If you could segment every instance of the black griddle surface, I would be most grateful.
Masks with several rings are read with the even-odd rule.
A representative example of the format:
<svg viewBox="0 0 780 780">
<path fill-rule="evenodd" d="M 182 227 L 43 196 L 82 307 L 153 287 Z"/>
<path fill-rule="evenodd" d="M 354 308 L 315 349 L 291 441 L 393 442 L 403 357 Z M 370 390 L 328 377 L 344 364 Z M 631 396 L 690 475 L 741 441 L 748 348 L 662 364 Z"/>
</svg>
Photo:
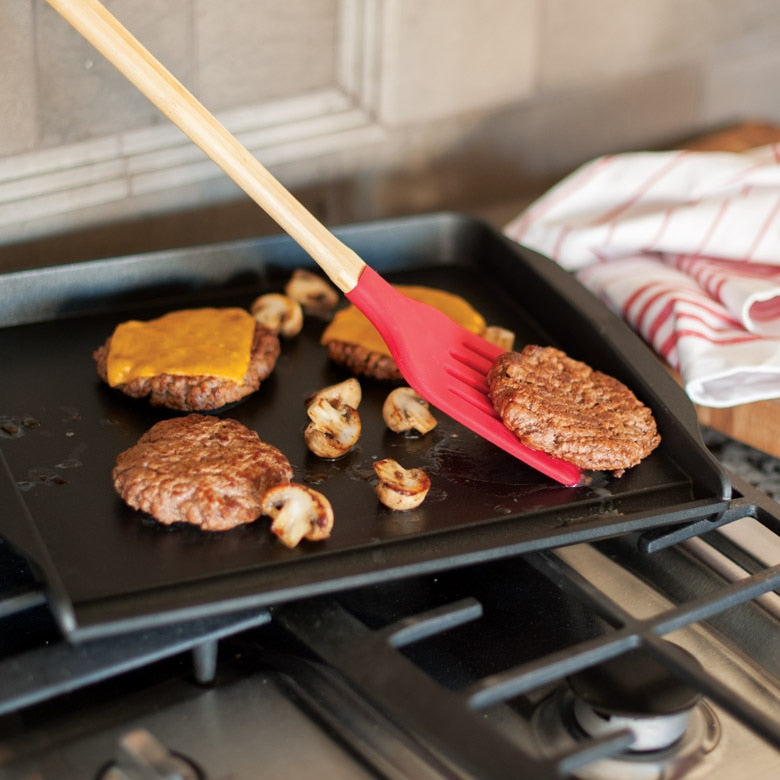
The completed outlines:
<svg viewBox="0 0 780 780">
<path fill-rule="evenodd" d="M 293 268 L 312 264 L 284 238 L 226 245 L 216 252 L 235 270 L 211 284 L 196 262 L 188 280 L 186 250 L 41 272 L 34 289 L 70 290 L 52 318 L 0 328 L 0 533 L 30 560 L 47 588 L 62 630 L 72 638 L 88 637 L 173 619 L 268 604 L 344 587 L 708 516 L 721 508 L 725 482 L 686 420 L 687 402 L 637 339 L 565 274 L 550 281 L 537 273 L 546 263 L 509 244 L 476 222 L 446 216 L 345 229 L 342 236 L 393 283 L 433 285 L 463 295 L 492 322 L 515 330 L 519 343 L 551 343 L 625 380 L 655 412 L 665 441 L 653 455 L 619 480 L 598 474 L 589 487 L 565 488 L 547 479 L 439 413 L 439 427 L 423 438 L 389 433 L 381 419 L 381 405 L 391 385 L 363 379 L 363 434 L 355 450 L 339 461 L 324 461 L 309 454 L 303 440 L 306 396 L 348 375 L 329 362 L 318 340 L 325 323 L 310 316 L 300 337 L 282 343 L 282 353 L 272 377 L 254 395 L 218 414 L 240 420 L 287 454 L 295 470 L 295 479 L 323 491 L 333 503 L 336 521 L 332 539 L 287 550 L 269 532 L 267 518 L 225 533 L 205 533 L 191 527 L 166 527 L 124 505 L 112 489 L 111 470 L 117 453 L 131 446 L 154 422 L 176 414 L 121 395 L 97 380 L 92 354 L 118 323 L 131 317 L 145 319 L 185 306 L 249 306 L 258 293 L 279 289 Z M 434 486 L 420 509 L 401 513 L 384 509 L 374 497 L 372 461 L 384 457 L 427 470 Z M 159 277 L 167 262 L 177 270 L 172 284 Z M 77 294 L 71 290 L 80 273 L 85 281 Z M 90 296 L 91 279 L 102 292 Z M 618 336 L 605 336 L 604 323 Z"/>
</svg>

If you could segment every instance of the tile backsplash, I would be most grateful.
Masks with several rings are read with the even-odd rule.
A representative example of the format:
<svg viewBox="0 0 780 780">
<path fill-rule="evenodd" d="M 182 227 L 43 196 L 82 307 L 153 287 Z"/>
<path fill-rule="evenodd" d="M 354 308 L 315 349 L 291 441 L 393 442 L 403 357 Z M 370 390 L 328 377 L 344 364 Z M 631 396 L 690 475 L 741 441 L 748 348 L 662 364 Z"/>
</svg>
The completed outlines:
<svg viewBox="0 0 780 780">
<path fill-rule="evenodd" d="M 762 0 L 425 0 L 105 0 L 105 6 L 291 189 L 350 182 L 341 204 L 350 219 L 483 204 L 525 196 L 591 157 L 607 152 L 667 145 L 698 132 L 744 117 L 780 122 L 780 2 Z M 96 225 L 227 202 L 245 196 L 43 0 L 0 0 L 0 246 Z"/>
</svg>

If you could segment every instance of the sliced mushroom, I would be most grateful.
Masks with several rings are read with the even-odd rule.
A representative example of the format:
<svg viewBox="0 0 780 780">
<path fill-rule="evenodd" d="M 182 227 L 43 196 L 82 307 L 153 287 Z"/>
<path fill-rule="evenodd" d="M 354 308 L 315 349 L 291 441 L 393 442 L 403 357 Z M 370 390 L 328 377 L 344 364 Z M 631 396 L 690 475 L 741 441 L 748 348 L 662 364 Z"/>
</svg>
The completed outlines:
<svg viewBox="0 0 780 780">
<path fill-rule="evenodd" d="M 358 442 L 362 429 L 361 420 L 357 410 L 346 404 L 334 403 L 322 396 L 307 407 L 307 413 L 311 421 L 304 431 L 304 436 L 307 446 L 311 452 L 319 457 L 335 459 L 343 456 Z"/>
<path fill-rule="evenodd" d="M 508 351 L 512 351 L 514 347 L 515 337 L 515 332 L 502 327 L 493 325 L 486 328 L 483 335 L 486 340 Z"/>
<path fill-rule="evenodd" d="M 301 331 L 303 324 L 303 311 L 300 303 L 288 296 L 277 293 L 269 293 L 258 297 L 252 304 L 250 310 L 256 321 L 265 327 L 287 338 L 291 338 L 297 335 Z"/>
<path fill-rule="evenodd" d="M 334 522 L 333 509 L 328 499 L 321 493 L 301 484 L 291 483 L 278 485 L 269 489 L 263 496 L 261 508 L 262 514 L 272 518 L 270 529 L 287 547 L 294 548 L 303 538 L 313 541 L 327 539 L 330 535 Z"/>
<path fill-rule="evenodd" d="M 436 427 L 437 421 L 431 412 L 428 403 L 423 399 L 410 387 L 403 386 L 395 389 L 389 393 L 384 402 L 382 410 L 383 419 L 389 429 L 397 433 L 416 431 L 424 435 Z"/>
<path fill-rule="evenodd" d="M 387 458 L 374 462 L 373 467 L 378 479 L 376 490 L 377 497 L 381 503 L 391 509 L 402 511 L 416 508 L 424 501 L 431 487 L 431 482 L 426 472 L 421 469 L 415 468 L 407 470 L 394 460 Z"/>
<path fill-rule="evenodd" d="M 306 400 L 306 405 L 309 406 L 323 397 L 335 405 L 347 405 L 357 410 L 362 400 L 362 390 L 359 381 L 353 377 L 339 383 L 325 387 L 315 393 Z"/>
<path fill-rule="evenodd" d="M 314 273 L 301 269 L 297 269 L 293 273 L 284 290 L 287 295 L 300 303 L 306 313 L 317 314 L 321 316 L 326 315 L 334 309 L 339 301 L 339 293 L 326 280 Z"/>
</svg>

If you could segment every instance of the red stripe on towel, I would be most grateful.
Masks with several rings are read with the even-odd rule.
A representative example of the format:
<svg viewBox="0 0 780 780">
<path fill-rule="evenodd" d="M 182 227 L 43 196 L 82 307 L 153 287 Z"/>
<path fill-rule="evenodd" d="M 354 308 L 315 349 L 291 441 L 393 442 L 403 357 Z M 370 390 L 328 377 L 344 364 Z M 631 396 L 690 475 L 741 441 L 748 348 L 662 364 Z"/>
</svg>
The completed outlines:
<svg viewBox="0 0 780 780">
<path fill-rule="evenodd" d="M 761 338 L 747 334 L 743 336 L 736 336 L 725 339 L 714 339 L 707 335 L 695 330 L 689 329 L 682 329 L 674 332 L 661 346 L 660 344 L 657 348 L 660 354 L 665 358 L 683 337 L 696 339 L 714 344 L 723 345 L 733 345 L 754 342 Z"/>
<path fill-rule="evenodd" d="M 537 208 L 531 207 L 526 213 L 517 226 L 511 233 L 512 237 L 520 243 L 531 221 L 535 220 L 564 200 L 573 192 L 580 188 L 588 182 L 614 161 L 615 155 L 606 155 L 592 165 L 584 167 L 579 175 L 573 174 L 567 183 L 560 185 L 559 189 L 544 199 Z"/>
<path fill-rule="evenodd" d="M 667 228 L 674 210 L 674 207 L 668 207 L 665 211 L 657 233 L 644 249 L 640 252 L 646 253 L 654 251 L 656 246 L 660 241 Z"/>
<path fill-rule="evenodd" d="M 703 237 L 698 247 L 694 252 L 694 256 L 703 254 L 704 247 L 705 247 L 714 233 L 732 202 L 731 199 L 726 199 L 721 204 L 719 209 Z"/>
<path fill-rule="evenodd" d="M 774 221 L 780 209 L 780 198 L 778 198 L 773 209 L 767 217 L 762 225 L 751 246 L 747 252 L 744 259 L 749 262 Z"/>
<path fill-rule="evenodd" d="M 622 203 L 616 206 L 610 211 L 604 214 L 598 219 L 597 224 L 603 224 L 610 223 L 607 234 L 601 248 L 607 246 L 610 242 L 615 229 L 618 217 L 634 205 L 659 181 L 678 166 L 683 159 L 690 153 L 686 150 L 682 150 L 675 155 L 663 166 L 654 172 L 640 185 L 636 189 L 632 195 Z"/>
<path fill-rule="evenodd" d="M 663 306 L 682 304 L 699 310 L 703 321 L 704 315 L 719 322 L 724 326 L 741 329 L 742 325 L 740 321 L 730 316 L 713 301 L 711 306 L 707 300 L 685 292 L 672 284 L 659 282 L 645 285 L 637 289 L 627 300 L 621 308 L 621 314 L 626 321 L 632 324 L 636 330 L 642 331 L 644 319 L 652 306 L 665 297 L 669 297 L 669 303 Z M 641 300 L 641 307 L 632 314 L 632 308 L 639 303 L 642 295 L 648 295 Z"/>
</svg>

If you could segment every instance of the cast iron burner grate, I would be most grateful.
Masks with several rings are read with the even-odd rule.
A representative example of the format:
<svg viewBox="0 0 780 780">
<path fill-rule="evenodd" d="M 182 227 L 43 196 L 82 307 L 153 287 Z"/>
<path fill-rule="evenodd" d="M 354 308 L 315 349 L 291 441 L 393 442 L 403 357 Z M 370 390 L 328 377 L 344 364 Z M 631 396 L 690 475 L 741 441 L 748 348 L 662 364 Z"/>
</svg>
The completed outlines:
<svg viewBox="0 0 780 780">
<path fill-rule="evenodd" d="M 63 641 L 46 604 L 46 597 L 38 588 L 25 562 L 0 541 L 0 579 L 5 589 L 0 602 L 0 716 L 34 705 L 188 651 L 192 654 L 194 679 L 199 682 L 211 682 L 215 673 L 219 640 L 270 621 L 269 611 L 255 609 L 203 618 L 103 638 L 75 645 Z"/>
<path fill-rule="evenodd" d="M 770 744 L 780 748 L 780 722 L 752 704 L 749 698 L 720 681 L 693 658 L 663 637 L 679 629 L 704 621 L 780 587 L 780 565 L 759 570 L 739 582 L 724 584 L 708 594 L 673 607 L 648 619 L 636 619 L 551 551 L 524 555 L 524 560 L 559 589 L 602 618 L 612 628 L 608 632 L 489 675 L 456 691 L 438 683 L 412 662 L 404 650 L 415 643 L 483 616 L 481 602 L 469 597 L 383 626 L 370 628 L 336 598 L 289 604 L 274 610 L 272 618 L 369 701 L 425 752 L 431 765 L 444 767 L 443 776 L 492 778 L 515 777 L 520 766 L 525 777 L 560 777 L 572 774 L 594 761 L 614 756 L 630 748 L 633 737 L 629 730 L 579 741 L 576 747 L 549 759 L 534 757 L 487 725 L 483 716 L 493 707 L 640 648 L 682 682 L 717 704 Z M 777 517 L 768 518 L 763 510 L 755 507 L 755 517 L 776 526 Z M 332 713 L 329 717 L 331 727 L 340 728 Z"/>
</svg>

